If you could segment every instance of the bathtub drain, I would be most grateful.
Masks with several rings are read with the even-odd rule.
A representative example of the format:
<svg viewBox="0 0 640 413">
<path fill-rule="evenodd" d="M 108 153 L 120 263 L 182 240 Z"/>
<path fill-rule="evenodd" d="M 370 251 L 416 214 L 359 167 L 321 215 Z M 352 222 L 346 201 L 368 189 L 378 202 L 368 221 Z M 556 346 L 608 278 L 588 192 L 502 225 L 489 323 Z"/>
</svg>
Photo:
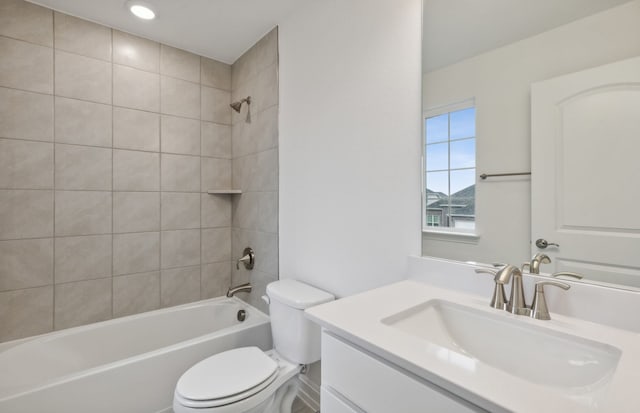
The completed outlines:
<svg viewBox="0 0 640 413">
<path fill-rule="evenodd" d="M 238 311 L 237 316 L 237 320 L 241 322 L 243 322 L 246 318 L 246 311 L 242 309 Z"/>
</svg>

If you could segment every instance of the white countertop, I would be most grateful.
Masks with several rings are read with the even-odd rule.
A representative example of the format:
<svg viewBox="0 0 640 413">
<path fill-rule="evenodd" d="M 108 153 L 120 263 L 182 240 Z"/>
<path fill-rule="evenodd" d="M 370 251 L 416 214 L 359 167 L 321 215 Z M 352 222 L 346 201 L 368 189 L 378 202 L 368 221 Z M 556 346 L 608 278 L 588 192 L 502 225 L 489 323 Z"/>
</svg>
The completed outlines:
<svg viewBox="0 0 640 413">
<path fill-rule="evenodd" d="M 640 380 L 640 334 L 553 313 L 551 307 L 552 320 L 544 321 L 515 315 L 488 307 L 490 292 L 484 297 L 437 287 L 423 282 L 407 280 L 308 309 L 307 316 L 328 330 L 408 371 L 417 375 L 487 410 L 498 411 L 562 413 L 571 412 L 633 413 L 640 412 L 640 397 L 636 397 Z M 621 356 L 612 377 L 594 391 L 559 389 L 527 381 L 477 360 L 470 363 L 460 363 L 455 357 L 443 358 L 425 350 L 426 344 L 424 340 L 381 323 L 382 319 L 433 299 L 444 300 L 460 304 L 480 311 L 498 313 L 523 323 L 545 328 L 613 346 L 621 351 Z M 529 357 L 545 357 L 541 349 L 541 354 L 530 354 Z"/>
</svg>

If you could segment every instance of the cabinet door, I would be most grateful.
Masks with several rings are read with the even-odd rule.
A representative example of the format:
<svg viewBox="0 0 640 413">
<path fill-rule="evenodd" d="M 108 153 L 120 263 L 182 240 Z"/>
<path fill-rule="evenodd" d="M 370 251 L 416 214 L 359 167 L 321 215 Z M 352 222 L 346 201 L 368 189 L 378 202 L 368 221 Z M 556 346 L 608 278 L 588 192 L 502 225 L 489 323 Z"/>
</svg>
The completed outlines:
<svg viewBox="0 0 640 413">
<path fill-rule="evenodd" d="M 467 413 L 485 411 L 425 381 L 421 381 L 378 359 L 324 332 L 322 339 L 322 382 L 324 387 L 333 389 L 357 406 L 368 413 L 387 413 L 391 412 L 414 413 Z M 323 413 L 327 410 L 322 405 Z"/>
<path fill-rule="evenodd" d="M 364 413 L 359 409 L 352 407 L 329 389 L 322 387 L 321 392 L 321 403 L 322 413 Z"/>
</svg>

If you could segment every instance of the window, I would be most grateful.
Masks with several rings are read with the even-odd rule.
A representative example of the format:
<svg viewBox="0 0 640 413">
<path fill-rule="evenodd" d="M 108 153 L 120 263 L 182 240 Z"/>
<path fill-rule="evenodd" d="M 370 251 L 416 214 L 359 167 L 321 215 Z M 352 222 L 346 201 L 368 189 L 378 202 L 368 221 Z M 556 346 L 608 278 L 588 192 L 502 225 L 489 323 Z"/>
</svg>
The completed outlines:
<svg viewBox="0 0 640 413">
<path fill-rule="evenodd" d="M 423 220 L 425 228 L 448 228 L 458 232 L 473 232 L 475 228 L 476 139 L 475 124 L 475 108 L 467 105 L 454 109 L 445 109 L 425 118 L 425 184 Z"/>
</svg>

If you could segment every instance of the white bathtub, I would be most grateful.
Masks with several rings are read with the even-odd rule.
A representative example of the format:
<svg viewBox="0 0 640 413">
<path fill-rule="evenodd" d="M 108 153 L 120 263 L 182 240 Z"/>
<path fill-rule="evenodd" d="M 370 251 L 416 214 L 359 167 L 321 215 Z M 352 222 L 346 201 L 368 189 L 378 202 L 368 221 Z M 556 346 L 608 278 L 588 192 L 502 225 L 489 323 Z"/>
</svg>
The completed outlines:
<svg viewBox="0 0 640 413">
<path fill-rule="evenodd" d="M 182 373 L 195 363 L 213 354 L 240 346 L 256 345 L 264 350 L 271 348 L 271 336 L 269 320 L 266 315 L 238 299 L 223 297 L 121 318 L 51 333 L 27 339 L 0 344 L 0 413 L 76 413 L 149 413 L 167 410 L 171 406 L 175 384 Z M 242 309 L 246 311 L 246 321 L 237 321 L 237 312 Z"/>
</svg>

